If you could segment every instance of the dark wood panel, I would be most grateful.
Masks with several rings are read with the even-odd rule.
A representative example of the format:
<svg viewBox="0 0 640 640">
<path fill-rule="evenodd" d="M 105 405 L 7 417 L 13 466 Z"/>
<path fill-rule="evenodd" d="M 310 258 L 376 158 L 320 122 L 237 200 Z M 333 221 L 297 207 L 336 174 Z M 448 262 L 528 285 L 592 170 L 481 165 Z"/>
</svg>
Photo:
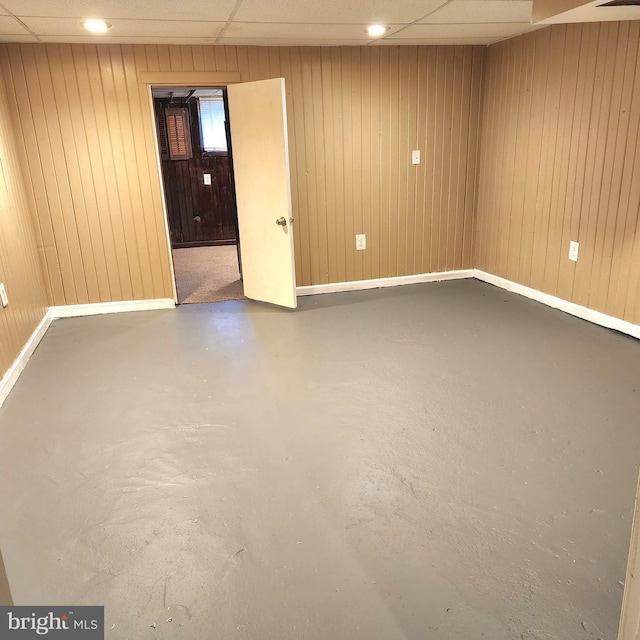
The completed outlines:
<svg viewBox="0 0 640 640">
<path fill-rule="evenodd" d="M 236 220 L 235 203 L 229 171 L 229 157 L 225 155 L 204 154 L 202 150 L 198 117 L 197 100 L 191 99 L 188 103 L 193 154 L 192 158 L 185 160 L 171 160 L 168 153 L 161 150 L 161 164 L 166 198 L 169 228 L 173 247 L 236 243 Z M 161 131 L 163 109 L 169 105 L 168 99 L 154 99 L 157 126 Z M 211 174 L 211 185 L 205 185 L 203 177 L 205 173 Z"/>
</svg>

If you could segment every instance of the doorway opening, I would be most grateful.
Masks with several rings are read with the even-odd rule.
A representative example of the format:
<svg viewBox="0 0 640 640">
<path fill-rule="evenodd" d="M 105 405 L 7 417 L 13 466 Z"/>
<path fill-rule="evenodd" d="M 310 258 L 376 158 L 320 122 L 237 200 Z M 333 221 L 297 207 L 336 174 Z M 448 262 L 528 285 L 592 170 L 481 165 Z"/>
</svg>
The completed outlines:
<svg viewBox="0 0 640 640">
<path fill-rule="evenodd" d="M 155 121 L 177 293 L 178 304 L 212 302 L 244 298 L 238 242 L 238 226 L 226 96 L 226 87 L 154 87 L 152 91 Z"/>
</svg>

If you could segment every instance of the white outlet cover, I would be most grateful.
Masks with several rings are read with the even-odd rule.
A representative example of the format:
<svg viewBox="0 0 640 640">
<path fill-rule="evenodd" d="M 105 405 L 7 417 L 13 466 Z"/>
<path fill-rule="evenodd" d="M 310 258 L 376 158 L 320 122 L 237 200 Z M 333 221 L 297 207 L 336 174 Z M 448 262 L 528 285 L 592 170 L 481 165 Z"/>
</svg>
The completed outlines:
<svg viewBox="0 0 640 640">
<path fill-rule="evenodd" d="M 356 250 L 365 250 L 366 248 L 366 234 L 357 234 L 356 237 Z"/>
<path fill-rule="evenodd" d="M 420 150 L 413 150 L 412 153 L 412 164 L 416 165 L 421 163 L 420 162 Z"/>
<path fill-rule="evenodd" d="M 211 174 L 207 173 L 204 173 L 203 175 L 204 185 L 211 185 L 212 183 L 211 178 Z"/>
<path fill-rule="evenodd" d="M 570 260 L 577 262 L 578 258 L 579 248 L 579 243 L 575 241 L 570 241 L 569 255 L 568 256 Z"/>
<path fill-rule="evenodd" d="M 8 297 L 6 291 L 4 283 L 0 283 L 0 299 L 2 303 L 2 306 L 5 307 L 8 305 Z"/>
</svg>

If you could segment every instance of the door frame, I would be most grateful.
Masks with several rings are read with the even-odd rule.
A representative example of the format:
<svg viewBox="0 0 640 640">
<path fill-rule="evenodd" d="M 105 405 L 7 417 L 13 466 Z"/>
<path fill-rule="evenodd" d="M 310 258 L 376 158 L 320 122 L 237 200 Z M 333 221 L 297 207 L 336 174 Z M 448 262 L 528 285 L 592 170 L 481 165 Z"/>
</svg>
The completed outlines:
<svg viewBox="0 0 640 640">
<path fill-rule="evenodd" d="M 155 126 L 155 119 L 152 90 L 153 86 L 169 87 L 174 86 L 186 86 L 195 88 L 218 87 L 225 87 L 230 84 L 242 82 L 241 72 L 208 72 L 204 71 L 184 72 L 165 72 L 161 71 L 155 72 L 146 71 L 139 73 L 139 82 L 142 91 L 146 93 L 149 122 L 148 129 L 152 140 L 155 153 L 157 178 L 159 183 L 167 252 L 168 252 L 170 276 L 174 302 L 178 303 L 175 269 L 173 260 L 166 202 L 166 195 L 163 182 L 160 152 Z"/>
<path fill-rule="evenodd" d="M 631 533 L 624 586 L 623 596 L 617 640 L 637 640 L 640 628 L 640 578 L 635 577 L 640 575 L 640 474 L 639 476 L 635 499 Z"/>
</svg>

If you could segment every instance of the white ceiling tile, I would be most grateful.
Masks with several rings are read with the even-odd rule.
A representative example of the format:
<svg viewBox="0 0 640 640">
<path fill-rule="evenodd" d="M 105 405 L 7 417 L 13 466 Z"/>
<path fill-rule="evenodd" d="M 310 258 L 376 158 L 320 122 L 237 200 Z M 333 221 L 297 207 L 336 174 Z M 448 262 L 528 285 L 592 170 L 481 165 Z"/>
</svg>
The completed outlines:
<svg viewBox="0 0 640 640">
<path fill-rule="evenodd" d="M 173 37 L 148 37 L 132 36 L 122 37 L 104 36 L 99 38 L 94 36 L 60 36 L 51 35 L 47 36 L 40 36 L 41 41 L 47 43 L 71 43 L 94 44 L 159 44 L 182 45 L 213 45 L 212 38 L 195 38 Z"/>
<path fill-rule="evenodd" d="M 380 23 L 387 24 L 412 22 L 424 16 L 445 4 L 446 0 L 352 0 L 348 2 L 341 0 L 280 0 L 276 1 L 262 0 L 243 0 L 234 18 L 239 21 L 248 22 L 270 22 L 281 23 L 283 19 L 295 23 L 346 23 L 365 24 Z"/>
<path fill-rule="evenodd" d="M 216 44 L 225 45 L 250 46 L 288 46 L 301 47 L 305 46 L 310 47 L 337 46 L 362 46 L 363 42 L 359 40 L 332 40 L 324 38 L 315 40 L 306 38 L 272 38 L 274 39 L 264 38 L 260 39 L 256 38 L 247 39 L 239 38 L 229 38 L 221 37 Z"/>
<path fill-rule="evenodd" d="M 368 42 L 373 40 L 366 31 L 366 25 L 318 24 L 290 24 L 233 22 L 224 32 L 223 37 L 228 38 L 282 39 L 299 41 L 308 39 L 315 40 L 354 40 Z"/>
<path fill-rule="evenodd" d="M 75 17 L 79 18 L 98 17 L 145 19 L 150 16 L 159 20 L 176 20 L 187 21 L 192 20 L 227 21 L 236 3 L 236 0 L 215 0 L 215 2 L 203 2 L 203 0 L 2 0 L 2 4 L 10 11 L 18 16 L 65 17 Z"/>
<path fill-rule="evenodd" d="M 446 45 L 485 45 L 490 44 L 496 40 L 495 38 L 473 38 L 467 37 L 465 38 L 435 38 L 426 40 L 424 39 L 402 39 L 386 38 L 375 42 L 373 46 L 406 46 L 410 45 L 419 46 Z"/>
<path fill-rule="evenodd" d="M 410 26 L 394 35 L 393 39 L 454 39 L 477 38 L 488 38 L 492 40 L 509 37 L 535 30 L 536 26 L 525 23 L 510 24 L 512 23 L 492 24 L 418 24 Z"/>
<path fill-rule="evenodd" d="M 5 35 L 29 35 L 28 30 L 23 27 L 17 20 L 10 16 L 0 16 L 0 34 Z"/>
<path fill-rule="evenodd" d="M 49 42 L 188 43 L 253 44 L 260 46 L 319 46 L 411 44 L 439 44 L 490 43 L 535 29 L 529 23 L 532 0 L 351 0 L 220 0 L 210 3 L 205 0 L 0 0 L 0 40 L 9 36 L 32 38 L 26 29 L 8 15 L 2 15 L 4 9 L 15 12 L 36 35 Z M 81 26 L 81 20 L 88 17 L 100 17 L 114 24 L 112 29 L 104 36 L 88 34 Z M 384 39 L 371 39 L 365 31 L 365 25 L 380 22 L 390 27 Z M 222 31 L 237 4 L 237 12 L 230 27 Z"/>
<path fill-rule="evenodd" d="M 420 22 L 429 23 L 506 23 L 531 22 L 533 0 L 453 0 Z"/>
<path fill-rule="evenodd" d="M 108 16 L 104 18 L 113 24 L 107 35 L 111 37 L 133 37 L 142 36 L 151 37 L 214 38 L 219 35 L 224 23 L 187 21 L 136 20 L 114 19 Z M 26 17 L 22 20 L 36 35 L 67 36 L 90 36 L 94 42 L 103 39 L 104 35 L 91 35 L 83 28 L 81 19 L 75 18 L 52 18 Z"/>
<path fill-rule="evenodd" d="M 598 6 L 603 4 L 606 0 L 597 0 L 563 12 L 542 21 L 546 24 L 559 23 L 569 23 L 611 21 L 619 21 L 640 20 L 640 6 L 614 6 L 608 7 Z"/>
<path fill-rule="evenodd" d="M 5 43 L 34 43 L 41 42 L 37 38 L 31 35 L 10 35 L 2 34 L 0 37 L 0 42 Z"/>
</svg>

